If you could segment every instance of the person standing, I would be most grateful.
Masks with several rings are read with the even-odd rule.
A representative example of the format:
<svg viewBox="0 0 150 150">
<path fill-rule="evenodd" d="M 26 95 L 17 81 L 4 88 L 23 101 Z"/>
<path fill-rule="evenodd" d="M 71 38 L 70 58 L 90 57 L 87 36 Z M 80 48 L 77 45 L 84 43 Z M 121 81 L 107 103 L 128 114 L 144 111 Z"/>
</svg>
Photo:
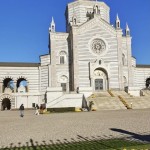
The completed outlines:
<svg viewBox="0 0 150 150">
<path fill-rule="evenodd" d="M 19 109 L 20 111 L 20 117 L 23 117 L 24 115 L 24 105 L 22 103 Z"/>
<path fill-rule="evenodd" d="M 35 114 L 38 115 L 39 115 L 39 107 L 37 103 L 35 108 L 36 110 Z"/>
</svg>

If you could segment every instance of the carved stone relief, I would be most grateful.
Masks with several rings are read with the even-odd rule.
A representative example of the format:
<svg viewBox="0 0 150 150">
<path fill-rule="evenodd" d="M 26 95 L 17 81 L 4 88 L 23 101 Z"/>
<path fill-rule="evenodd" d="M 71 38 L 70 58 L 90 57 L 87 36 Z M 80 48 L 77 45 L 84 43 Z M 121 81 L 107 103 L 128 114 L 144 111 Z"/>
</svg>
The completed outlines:
<svg viewBox="0 0 150 150">
<path fill-rule="evenodd" d="M 104 77 L 105 77 L 105 73 L 100 70 L 95 70 L 94 73 L 95 76 Z"/>
</svg>

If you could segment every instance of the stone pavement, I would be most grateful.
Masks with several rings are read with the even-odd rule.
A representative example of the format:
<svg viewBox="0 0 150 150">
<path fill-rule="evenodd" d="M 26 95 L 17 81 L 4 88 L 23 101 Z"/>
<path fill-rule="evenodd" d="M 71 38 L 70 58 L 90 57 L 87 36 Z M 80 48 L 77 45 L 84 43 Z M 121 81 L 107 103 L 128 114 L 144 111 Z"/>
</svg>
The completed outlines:
<svg viewBox="0 0 150 150">
<path fill-rule="evenodd" d="M 0 148 L 12 145 L 14 146 L 31 144 L 30 140 L 37 144 L 47 143 L 47 144 L 55 142 L 77 141 L 84 139 L 105 139 L 110 138 L 125 137 L 130 139 L 139 140 L 146 142 L 150 142 L 150 109 L 146 109 L 144 110 L 126 110 L 104 111 L 91 112 L 67 113 L 61 113 L 42 115 L 38 116 L 34 115 L 34 111 L 25 111 L 25 115 L 23 118 L 19 117 L 19 111 L 0 111 Z"/>
</svg>

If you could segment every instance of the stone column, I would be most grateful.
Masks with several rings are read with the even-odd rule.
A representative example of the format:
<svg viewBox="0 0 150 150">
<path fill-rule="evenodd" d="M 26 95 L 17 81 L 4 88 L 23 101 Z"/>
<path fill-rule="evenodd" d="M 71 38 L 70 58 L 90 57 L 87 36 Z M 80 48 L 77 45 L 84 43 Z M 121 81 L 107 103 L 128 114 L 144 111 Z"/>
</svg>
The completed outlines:
<svg viewBox="0 0 150 150">
<path fill-rule="evenodd" d="M 29 92 L 29 82 L 27 82 L 27 91 L 25 92 Z"/>
<path fill-rule="evenodd" d="M 30 92 L 29 91 L 29 82 L 27 80 L 27 86 L 26 93 Z"/>
<path fill-rule="evenodd" d="M 17 86 L 17 82 L 15 80 L 14 85 L 14 93 L 16 93 Z"/>
</svg>

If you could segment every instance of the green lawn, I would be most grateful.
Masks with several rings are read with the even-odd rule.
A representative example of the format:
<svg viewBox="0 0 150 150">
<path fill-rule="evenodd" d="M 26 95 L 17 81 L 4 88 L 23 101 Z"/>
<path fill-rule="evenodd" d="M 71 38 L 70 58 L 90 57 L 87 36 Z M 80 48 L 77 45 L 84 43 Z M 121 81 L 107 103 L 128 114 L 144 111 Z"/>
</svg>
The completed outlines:
<svg viewBox="0 0 150 150">
<path fill-rule="evenodd" d="M 31 147 L 24 147 L 16 148 L 18 147 L 8 148 L 4 148 L 0 150 L 126 150 L 124 149 L 129 150 L 149 150 L 150 148 L 150 144 L 146 144 L 138 142 L 134 142 L 121 139 L 113 139 L 109 140 L 100 140 L 88 141 L 90 140 L 78 142 L 71 142 L 61 143 L 58 140 L 59 144 L 57 144 L 47 145 L 46 143 L 43 145 L 34 145 Z"/>
</svg>

